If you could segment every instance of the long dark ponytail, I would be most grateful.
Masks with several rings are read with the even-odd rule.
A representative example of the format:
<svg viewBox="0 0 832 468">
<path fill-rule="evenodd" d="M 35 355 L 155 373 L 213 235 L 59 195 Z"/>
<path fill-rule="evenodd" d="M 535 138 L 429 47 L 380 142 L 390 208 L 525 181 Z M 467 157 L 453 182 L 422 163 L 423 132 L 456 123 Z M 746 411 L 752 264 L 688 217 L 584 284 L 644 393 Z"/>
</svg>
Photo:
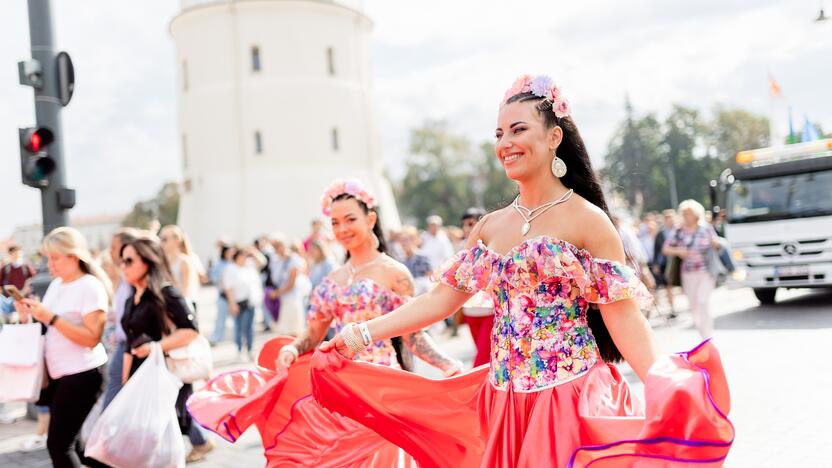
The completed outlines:
<svg viewBox="0 0 832 468">
<path fill-rule="evenodd" d="M 377 250 L 382 253 L 387 253 L 388 249 L 386 239 L 383 230 L 380 216 L 376 208 L 370 209 L 367 204 L 352 195 L 347 193 L 343 193 L 333 198 L 333 202 L 341 200 L 354 199 L 365 214 L 369 214 L 371 211 L 376 213 L 377 219 L 372 231 L 378 240 L 378 245 Z M 412 355 L 408 349 L 404 347 L 403 342 L 401 337 L 392 337 L 391 343 L 396 353 L 397 359 L 403 370 L 411 371 L 413 367 Z M 350 256 L 348 250 L 346 253 L 346 260 L 349 260 Z"/>
<path fill-rule="evenodd" d="M 563 137 L 560 145 L 557 150 L 557 155 L 566 164 L 568 171 L 560 180 L 565 186 L 599 208 L 610 218 L 610 213 L 598 178 L 592 167 L 590 159 L 583 140 L 573 119 L 569 116 L 560 118 L 553 113 L 551 100 L 540 97 L 529 92 L 515 95 L 507 99 L 507 103 L 530 101 L 534 100 L 539 101 L 536 108 L 544 120 L 547 130 L 559 125 L 563 132 Z M 621 361 L 623 357 L 620 351 L 614 343 L 597 307 L 593 305 L 587 315 L 589 326 L 595 338 L 601 356 L 604 361 L 611 362 Z"/>
</svg>

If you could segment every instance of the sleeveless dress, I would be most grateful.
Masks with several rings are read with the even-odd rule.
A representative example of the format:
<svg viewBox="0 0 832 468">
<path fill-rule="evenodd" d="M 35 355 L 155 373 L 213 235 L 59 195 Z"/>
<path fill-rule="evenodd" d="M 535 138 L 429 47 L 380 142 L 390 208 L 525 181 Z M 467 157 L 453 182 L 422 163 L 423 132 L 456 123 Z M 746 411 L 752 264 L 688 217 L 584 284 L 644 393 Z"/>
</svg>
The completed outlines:
<svg viewBox="0 0 832 468">
<path fill-rule="evenodd" d="M 268 467 L 301 466 L 330 467 L 396 467 L 407 455 L 373 431 L 356 422 L 321 407 L 312 396 L 309 372 L 310 353 L 303 354 L 289 369 L 275 369 L 275 360 L 282 346 L 293 341 L 292 337 L 276 337 L 265 344 L 258 357 L 258 369 L 232 371 L 213 378 L 188 400 L 188 409 L 198 423 L 233 443 L 251 424 L 259 428 Z M 401 297 L 370 279 L 362 279 L 343 287 L 329 279 L 325 279 L 313 290 L 308 318 L 318 320 L 333 320 L 338 331 L 347 323 L 369 320 L 393 310 L 404 302 Z M 356 358 L 374 367 L 400 369 L 395 351 L 389 339 L 375 342 Z"/>
<path fill-rule="evenodd" d="M 567 242 L 543 236 L 527 240 L 502 256 L 481 243 L 456 255 L 444 271 L 441 282 L 463 292 L 487 291 L 493 301 L 495 318 L 491 336 L 490 364 L 458 377 L 435 380 L 349 361 L 336 352 L 316 352 L 312 360 L 312 380 L 315 397 L 323 406 L 368 426 L 411 454 L 422 467 L 535 467 L 678 466 L 690 463 L 696 466 L 721 466 L 734 438 L 734 428 L 726 416 L 730 405 L 727 384 L 716 347 L 708 340 L 690 351 L 662 357 L 650 369 L 645 384 L 646 408 L 639 402 L 616 367 L 601 360 L 587 317 L 591 304 L 605 304 L 631 298 L 642 304 L 652 299 L 633 269 L 619 263 L 597 258 Z M 357 384 L 375 381 L 375 387 Z"/>
</svg>

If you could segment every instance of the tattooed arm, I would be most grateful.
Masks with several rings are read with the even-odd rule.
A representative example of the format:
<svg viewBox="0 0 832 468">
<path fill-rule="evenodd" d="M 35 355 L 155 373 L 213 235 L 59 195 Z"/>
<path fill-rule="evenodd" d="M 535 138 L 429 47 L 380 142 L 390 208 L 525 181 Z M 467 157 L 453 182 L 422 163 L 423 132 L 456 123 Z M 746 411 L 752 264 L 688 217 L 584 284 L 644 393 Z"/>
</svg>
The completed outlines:
<svg viewBox="0 0 832 468">
<path fill-rule="evenodd" d="M 428 364 L 441 370 L 449 375 L 453 375 L 462 370 L 462 366 L 460 362 L 453 359 L 442 351 L 428 334 L 423 329 L 415 332 L 402 336 L 402 342 L 417 357 Z M 414 285 L 412 276 L 405 268 L 397 272 L 396 280 L 393 287 L 393 291 L 402 296 L 408 298 L 414 296 Z"/>
<path fill-rule="evenodd" d="M 312 350 L 322 342 L 330 325 L 333 320 L 319 320 L 309 319 L 307 325 L 307 329 L 290 344 L 298 350 L 298 356 Z M 293 363 L 296 359 L 295 355 L 290 351 L 284 348 L 280 352 L 277 361 L 278 367 L 287 367 Z"/>
</svg>

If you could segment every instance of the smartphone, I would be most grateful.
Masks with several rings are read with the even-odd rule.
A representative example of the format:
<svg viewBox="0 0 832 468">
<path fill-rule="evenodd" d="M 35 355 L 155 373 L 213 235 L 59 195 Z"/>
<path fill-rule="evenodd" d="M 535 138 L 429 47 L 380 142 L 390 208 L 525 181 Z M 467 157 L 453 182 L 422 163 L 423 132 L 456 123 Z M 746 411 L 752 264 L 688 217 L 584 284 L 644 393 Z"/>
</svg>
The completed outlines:
<svg viewBox="0 0 832 468">
<path fill-rule="evenodd" d="M 12 285 L 4 285 L 3 288 L 7 295 L 11 296 L 17 301 L 23 300 L 25 298 L 20 291 L 16 286 Z"/>
</svg>

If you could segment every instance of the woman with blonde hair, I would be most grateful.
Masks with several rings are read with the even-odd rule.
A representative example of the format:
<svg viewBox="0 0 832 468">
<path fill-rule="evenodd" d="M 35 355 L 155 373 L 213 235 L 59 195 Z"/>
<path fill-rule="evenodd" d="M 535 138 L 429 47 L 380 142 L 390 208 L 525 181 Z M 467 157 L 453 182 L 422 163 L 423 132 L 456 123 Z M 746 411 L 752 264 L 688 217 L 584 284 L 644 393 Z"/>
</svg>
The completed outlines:
<svg viewBox="0 0 832 468">
<path fill-rule="evenodd" d="M 107 361 L 106 352 L 101 342 L 111 295 L 110 279 L 93 260 L 84 238 L 76 229 L 61 226 L 49 233 L 43 241 L 43 250 L 48 260 L 48 268 L 53 278 L 41 302 L 31 298 L 15 302 L 15 306 L 24 324 L 34 319 L 47 327 L 44 345 L 44 354 L 49 377 L 49 385 L 42 393 L 38 404 L 48 406 L 51 415 L 46 443 L 53 467 L 80 467 L 82 462 L 88 466 L 97 466 L 97 462 L 83 457 L 83 451 L 79 445 L 78 436 L 83 423 L 102 391 L 104 365 Z"/>
<path fill-rule="evenodd" d="M 680 203 L 678 211 L 683 220 L 680 228 L 676 230 L 674 235 L 666 240 L 663 249 L 665 255 L 671 255 L 679 257 L 681 261 L 680 270 L 681 286 L 690 303 L 690 308 L 696 327 L 703 338 L 710 338 L 713 333 L 713 319 L 710 314 L 709 301 L 717 280 L 710 272 L 709 258 L 710 249 L 718 249 L 720 245 L 716 234 L 712 226 L 703 220 L 705 211 L 704 207 L 695 200 L 686 200 Z"/>
<path fill-rule="evenodd" d="M 192 251 L 189 240 L 180 227 L 176 225 L 167 225 L 161 229 L 159 238 L 167 258 L 174 281 L 174 285 L 181 293 L 195 312 L 198 293 L 202 268 Z"/>
</svg>

